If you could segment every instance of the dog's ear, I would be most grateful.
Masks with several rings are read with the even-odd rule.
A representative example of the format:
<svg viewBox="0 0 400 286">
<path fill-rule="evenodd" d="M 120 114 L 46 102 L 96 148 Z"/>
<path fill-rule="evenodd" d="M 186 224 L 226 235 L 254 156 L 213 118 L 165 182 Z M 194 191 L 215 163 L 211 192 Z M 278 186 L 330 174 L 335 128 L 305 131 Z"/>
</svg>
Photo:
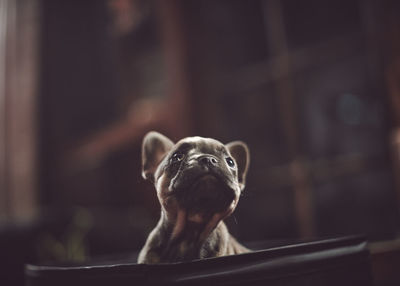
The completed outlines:
<svg viewBox="0 0 400 286">
<path fill-rule="evenodd" d="M 154 174 L 158 166 L 162 159 L 172 148 L 174 144 L 170 139 L 163 135 L 154 131 L 150 131 L 152 132 L 147 133 L 144 138 L 142 144 L 142 175 L 144 179 L 148 179 L 154 182 Z"/>
<path fill-rule="evenodd" d="M 238 180 L 241 190 L 243 190 L 245 186 L 245 182 L 246 176 L 248 170 L 250 159 L 250 154 L 249 149 L 245 143 L 241 141 L 235 141 L 227 144 L 226 143 L 226 148 L 227 148 L 234 159 L 237 165 L 238 173 Z"/>
</svg>

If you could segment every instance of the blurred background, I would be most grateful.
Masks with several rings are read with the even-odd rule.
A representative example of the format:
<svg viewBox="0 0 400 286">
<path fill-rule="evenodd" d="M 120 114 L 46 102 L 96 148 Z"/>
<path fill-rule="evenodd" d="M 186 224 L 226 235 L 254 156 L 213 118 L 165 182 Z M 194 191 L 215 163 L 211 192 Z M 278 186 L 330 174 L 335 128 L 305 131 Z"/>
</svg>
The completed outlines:
<svg viewBox="0 0 400 286">
<path fill-rule="evenodd" d="M 160 210 L 153 186 L 141 178 L 140 144 L 144 134 L 151 130 L 160 131 L 174 140 L 193 135 L 213 137 L 223 142 L 242 140 L 248 143 L 251 153 L 251 163 L 245 192 L 233 217 L 228 220 L 230 231 L 242 242 L 268 241 L 272 243 L 364 233 L 370 241 L 398 241 L 400 224 L 400 2 L 395 0 L 292 1 L 288 0 L 153 0 L 0 0 L 0 256 L 5 280 L 21 284 L 24 263 L 84 262 L 92 259 L 128 256 L 139 250 L 159 217 Z"/>
</svg>

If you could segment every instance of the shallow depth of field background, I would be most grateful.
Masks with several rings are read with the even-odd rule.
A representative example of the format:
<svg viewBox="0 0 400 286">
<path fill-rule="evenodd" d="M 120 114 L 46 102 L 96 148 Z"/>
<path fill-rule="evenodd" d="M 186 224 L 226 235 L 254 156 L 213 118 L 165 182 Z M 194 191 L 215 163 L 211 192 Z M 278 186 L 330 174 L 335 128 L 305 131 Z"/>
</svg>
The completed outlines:
<svg viewBox="0 0 400 286">
<path fill-rule="evenodd" d="M 289 241 L 364 233 L 372 241 L 397 238 L 399 231 L 400 186 L 398 180 L 400 169 L 400 4 L 394 0 L 291 1 L 287 0 L 175 0 L 169 1 L 113 0 L 57 1 L 0 0 L 0 239 L 4 254 L 19 250 L 18 255 L 10 255 L 15 261 L 52 262 L 81 262 L 100 257 L 134 253 L 142 246 L 147 235 L 158 219 L 160 211 L 153 186 L 141 178 L 140 144 L 144 134 L 151 130 L 160 131 L 174 140 L 193 135 L 212 137 L 224 142 L 240 139 L 248 143 L 251 153 L 251 163 L 246 188 L 234 216 L 228 220 L 230 230 L 242 242 L 269 241 Z"/>
</svg>

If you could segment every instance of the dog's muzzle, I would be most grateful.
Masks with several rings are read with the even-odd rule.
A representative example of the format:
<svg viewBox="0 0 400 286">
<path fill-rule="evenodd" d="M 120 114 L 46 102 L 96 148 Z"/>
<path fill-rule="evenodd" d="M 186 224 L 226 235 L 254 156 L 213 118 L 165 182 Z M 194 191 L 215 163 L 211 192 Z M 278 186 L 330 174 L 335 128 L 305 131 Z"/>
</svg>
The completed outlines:
<svg viewBox="0 0 400 286">
<path fill-rule="evenodd" d="M 200 176 L 187 188 L 183 189 L 177 195 L 177 199 L 182 207 L 192 212 L 211 213 L 221 212 L 227 209 L 235 199 L 235 191 L 228 186 L 223 180 L 214 174 L 208 173 Z"/>
</svg>

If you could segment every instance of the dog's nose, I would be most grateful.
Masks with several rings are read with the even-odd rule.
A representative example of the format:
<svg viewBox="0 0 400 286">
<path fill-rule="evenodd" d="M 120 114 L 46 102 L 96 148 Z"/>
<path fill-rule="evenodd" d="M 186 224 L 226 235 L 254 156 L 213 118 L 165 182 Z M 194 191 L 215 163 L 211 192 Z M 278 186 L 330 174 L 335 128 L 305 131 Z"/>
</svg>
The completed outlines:
<svg viewBox="0 0 400 286">
<path fill-rule="evenodd" d="M 216 166 L 218 163 L 218 159 L 215 157 L 211 155 L 204 155 L 206 156 L 202 156 L 198 159 L 201 164 L 208 166 Z"/>
</svg>

